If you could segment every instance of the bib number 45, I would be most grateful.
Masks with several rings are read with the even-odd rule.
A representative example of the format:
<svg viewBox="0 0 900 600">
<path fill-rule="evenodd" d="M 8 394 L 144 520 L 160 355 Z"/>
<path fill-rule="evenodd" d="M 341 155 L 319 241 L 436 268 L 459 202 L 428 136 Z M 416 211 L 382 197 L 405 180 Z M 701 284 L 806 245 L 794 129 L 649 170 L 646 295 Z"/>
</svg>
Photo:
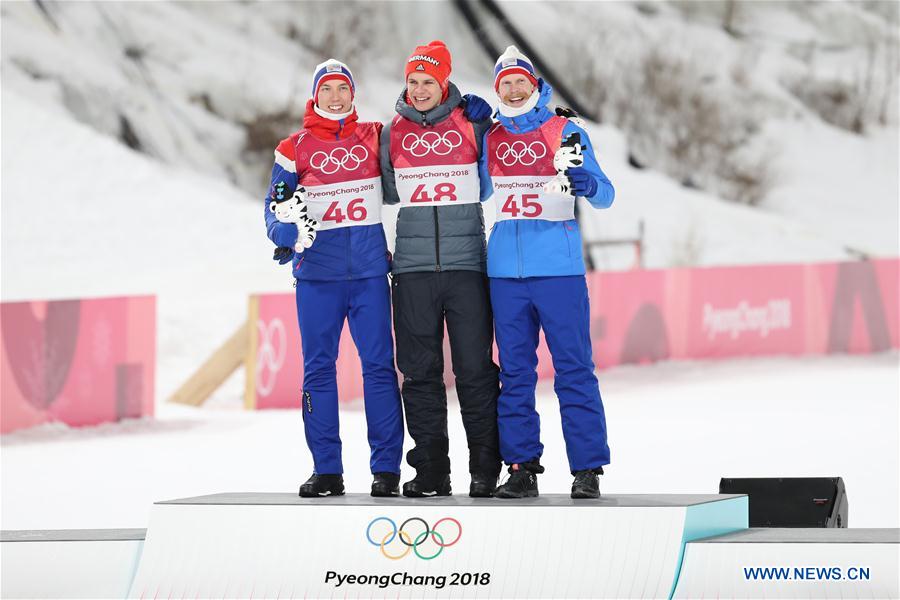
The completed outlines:
<svg viewBox="0 0 900 600">
<path fill-rule="evenodd" d="M 501 212 L 508 214 L 513 218 L 517 218 L 520 214 L 526 218 L 535 218 L 542 214 L 543 208 L 541 204 L 535 200 L 540 196 L 537 194 L 522 194 L 517 201 L 517 194 L 511 194 L 504 203 L 501 208 Z"/>
<path fill-rule="evenodd" d="M 363 198 L 356 198 L 348 203 L 346 209 L 346 215 L 342 210 L 338 201 L 332 202 L 322 218 L 322 221 L 331 221 L 340 224 L 345 220 L 355 222 L 364 221 L 367 217 L 367 212 L 366 207 L 362 206 Z"/>
</svg>

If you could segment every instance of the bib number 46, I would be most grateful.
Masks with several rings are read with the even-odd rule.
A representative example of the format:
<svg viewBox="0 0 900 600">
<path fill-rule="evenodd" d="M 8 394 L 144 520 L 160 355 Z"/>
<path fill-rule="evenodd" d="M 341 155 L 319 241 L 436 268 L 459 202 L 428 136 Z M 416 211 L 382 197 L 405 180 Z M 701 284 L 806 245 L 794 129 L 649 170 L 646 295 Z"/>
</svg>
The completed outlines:
<svg viewBox="0 0 900 600">
<path fill-rule="evenodd" d="M 356 198 L 347 204 L 346 211 L 346 216 L 340 207 L 338 201 L 332 202 L 322 218 L 322 221 L 331 221 L 340 224 L 345 220 L 355 222 L 364 221 L 367 217 L 367 212 L 366 207 L 362 206 L 363 198 Z"/>
<path fill-rule="evenodd" d="M 516 194 L 511 194 L 504 203 L 501 208 L 501 212 L 508 214 L 513 218 L 517 218 L 520 214 L 526 218 L 535 218 L 542 214 L 543 208 L 539 202 L 535 201 L 540 196 L 537 194 L 521 194 L 519 201 Z"/>
</svg>

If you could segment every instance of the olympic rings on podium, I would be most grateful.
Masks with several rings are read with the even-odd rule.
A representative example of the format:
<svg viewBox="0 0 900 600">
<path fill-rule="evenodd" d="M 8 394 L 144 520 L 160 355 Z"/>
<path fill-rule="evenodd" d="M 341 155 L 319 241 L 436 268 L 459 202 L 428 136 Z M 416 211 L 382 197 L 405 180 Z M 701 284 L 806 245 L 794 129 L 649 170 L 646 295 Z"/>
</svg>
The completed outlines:
<svg viewBox="0 0 900 600">
<path fill-rule="evenodd" d="M 380 544 L 380 550 L 385 557 L 392 560 L 398 560 L 403 558 L 408 555 L 413 546 L 412 544 L 407 544 L 405 541 L 406 546 L 405 550 L 399 555 L 389 555 L 385 549 L 386 540 L 388 536 L 387 534 Z M 404 537 L 409 540 L 409 535 L 404 531 L 400 530 L 399 535 L 402 542 Z M 416 550 L 417 556 L 419 552 Z"/>
<path fill-rule="evenodd" d="M 383 516 L 373 519 L 366 528 L 366 538 L 369 543 L 379 548 L 382 554 L 390 560 L 398 560 L 407 556 L 411 551 L 422 560 L 432 560 L 441 554 L 445 548 L 455 545 L 460 539 L 462 535 L 462 526 L 457 519 L 450 517 L 441 518 L 431 527 L 423 518 L 417 517 L 407 518 L 399 527 L 390 517 Z M 390 526 L 390 530 L 383 535 L 380 541 L 372 539 L 372 526 L 382 520 Z M 457 528 L 456 534 L 449 543 L 437 529 L 440 525 L 445 523 L 453 523 Z M 429 537 L 439 549 L 431 555 L 422 554 L 419 548 Z M 413 537 L 406 529 L 411 522 L 420 522 L 423 526 L 423 530 Z M 392 553 L 387 549 L 397 538 L 405 548 L 398 553 Z"/>
<path fill-rule="evenodd" d="M 441 543 L 437 544 L 444 547 L 452 546 L 458 542 L 462 534 L 462 529 L 461 525 L 458 520 L 450 517 L 446 517 L 437 521 L 434 526 L 435 530 L 442 522 L 447 521 L 454 523 L 457 526 L 458 530 L 457 536 L 454 538 L 452 542 L 444 544 L 443 542 L 443 538 L 441 539 Z M 432 531 L 433 535 L 436 534 L 436 531 Z M 432 538 L 436 544 L 438 542 Z"/>
</svg>

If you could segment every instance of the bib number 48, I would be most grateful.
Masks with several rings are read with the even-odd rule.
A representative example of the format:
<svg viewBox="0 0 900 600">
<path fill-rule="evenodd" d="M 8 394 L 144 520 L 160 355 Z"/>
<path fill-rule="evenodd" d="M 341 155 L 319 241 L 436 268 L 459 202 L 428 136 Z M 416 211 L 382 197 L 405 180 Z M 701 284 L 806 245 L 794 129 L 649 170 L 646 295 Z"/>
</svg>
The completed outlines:
<svg viewBox="0 0 900 600">
<path fill-rule="evenodd" d="M 543 208 L 539 202 L 535 201 L 540 196 L 537 194 L 521 194 L 519 201 L 516 194 L 511 194 L 504 203 L 501 208 L 501 212 L 508 214 L 513 218 L 517 218 L 520 214 L 526 218 L 535 218 L 542 214 Z"/>
<path fill-rule="evenodd" d="M 419 185 L 414 191 L 410 202 L 415 203 L 420 203 L 450 201 L 456 201 L 457 197 L 455 193 L 456 189 L 455 185 L 451 183 L 439 183 L 433 187 L 434 196 L 430 196 L 424 184 Z"/>
<path fill-rule="evenodd" d="M 338 201 L 332 202 L 322 217 L 322 221 L 331 221 L 340 224 L 345 220 L 355 222 L 364 221 L 367 217 L 367 212 L 366 207 L 362 206 L 363 198 L 356 198 L 348 203 L 346 209 L 346 216 L 340 207 Z"/>
</svg>

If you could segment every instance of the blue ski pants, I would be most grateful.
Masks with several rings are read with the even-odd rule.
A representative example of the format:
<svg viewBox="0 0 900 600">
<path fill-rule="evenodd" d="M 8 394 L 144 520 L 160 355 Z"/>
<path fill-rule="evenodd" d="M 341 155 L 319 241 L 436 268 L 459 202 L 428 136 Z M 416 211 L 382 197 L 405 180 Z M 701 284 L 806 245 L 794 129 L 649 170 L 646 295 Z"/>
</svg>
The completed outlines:
<svg viewBox="0 0 900 600">
<path fill-rule="evenodd" d="M 361 361 L 364 390 L 364 402 L 368 433 L 371 472 L 386 472 L 399 473 L 404 435 L 401 400 L 394 361 L 391 315 L 390 290 L 386 275 L 368 278 L 338 281 L 297 280 L 296 297 L 304 366 L 302 408 L 305 436 L 313 458 L 315 472 L 319 474 L 343 474 L 339 428 L 336 363 L 341 333 L 346 319 Z"/>
<path fill-rule="evenodd" d="M 596 468 L 610 463 L 605 416 L 592 356 L 589 300 L 585 277 L 580 275 L 524 278 L 490 278 L 491 297 L 500 362 L 501 393 L 498 402 L 498 422 L 501 454 L 507 464 L 523 463 L 539 459 L 544 451 L 540 438 L 540 418 L 535 408 L 536 369 L 538 362 L 536 351 L 539 341 L 539 330 L 543 328 L 555 370 L 554 389 L 559 400 L 563 431 L 570 470 L 575 471 Z"/>
</svg>

